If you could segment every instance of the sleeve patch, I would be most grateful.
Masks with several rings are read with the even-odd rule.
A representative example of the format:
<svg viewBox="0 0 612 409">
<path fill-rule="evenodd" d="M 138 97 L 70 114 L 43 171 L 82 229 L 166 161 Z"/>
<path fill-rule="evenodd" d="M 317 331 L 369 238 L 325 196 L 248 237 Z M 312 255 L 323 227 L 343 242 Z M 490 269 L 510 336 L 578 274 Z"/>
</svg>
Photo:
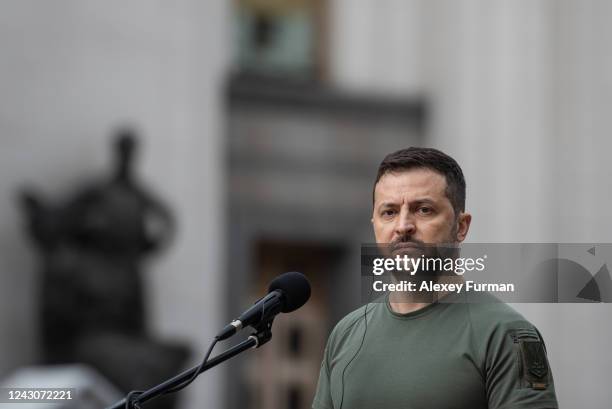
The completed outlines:
<svg viewBox="0 0 612 409">
<path fill-rule="evenodd" d="M 520 342 L 523 358 L 523 364 L 526 371 L 531 378 L 538 379 L 544 379 L 548 373 L 548 366 L 545 352 L 541 341 L 537 340 L 521 340 Z"/>
<path fill-rule="evenodd" d="M 532 329 L 517 329 L 511 334 L 514 343 L 518 345 L 519 377 L 520 376 L 523 386 L 529 387 L 535 390 L 543 390 L 547 389 L 549 382 L 549 366 L 544 345 L 537 332 Z"/>
</svg>

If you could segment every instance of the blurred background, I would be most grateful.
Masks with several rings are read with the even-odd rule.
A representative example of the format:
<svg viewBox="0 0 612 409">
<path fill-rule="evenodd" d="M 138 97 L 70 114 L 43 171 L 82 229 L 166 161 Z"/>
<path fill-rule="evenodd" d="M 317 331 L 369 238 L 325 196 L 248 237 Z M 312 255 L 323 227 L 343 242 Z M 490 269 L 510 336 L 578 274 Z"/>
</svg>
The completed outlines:
<svg viewBox="0 0 612 409">
<path fill-rule="evenodd" d="M 158 404 L 166 408 L 309 408 L 325 341 L 333 324 L 359 304 L 359 243 L 374 241 L 370 223 L 372 185 L 378 163 L 391 151 L 412 145 L 436 147 L 453 156 L 462 166 L 467 180 L 467 208 L 473 215 L 470 242 L 610 242 L 612 238 L 611 140 L 612 66 L 612 3 L 602 0 L 195 0 L 159 1 L 8 0 L 0 3 L 0 275 L 0 381 L 47 386 L 61 378 L 90 390 L 101 401 L 144 388 L 198 362 L 216 331 L 264 293 L 272 276 L 295 269 L 309 275 L 314 295 L 304 309 L 276 319 L 272 342 L 202 376 L 176 399 Z M 610 304 L 516 304 L 516 308 L 538 326 L 545 338 L 561 407 L 609 408 L 612 330 Z M 78 362 L 79 366 L 49 365 Z"/>
</svg>

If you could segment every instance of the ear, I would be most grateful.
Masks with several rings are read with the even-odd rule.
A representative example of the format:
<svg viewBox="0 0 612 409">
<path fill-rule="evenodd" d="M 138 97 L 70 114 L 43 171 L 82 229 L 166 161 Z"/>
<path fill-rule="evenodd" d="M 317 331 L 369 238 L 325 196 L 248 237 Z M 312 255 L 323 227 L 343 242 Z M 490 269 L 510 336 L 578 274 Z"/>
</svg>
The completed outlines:
<svg viewBox="0 0 612 409">
<path fill-rule="evenodd" d="M 458 216 L 456 238 L 458 242 L 463 242 L 465 239 L 468 233 L 472 218 L 471 214 L 463 212 Z"/>
</svg>

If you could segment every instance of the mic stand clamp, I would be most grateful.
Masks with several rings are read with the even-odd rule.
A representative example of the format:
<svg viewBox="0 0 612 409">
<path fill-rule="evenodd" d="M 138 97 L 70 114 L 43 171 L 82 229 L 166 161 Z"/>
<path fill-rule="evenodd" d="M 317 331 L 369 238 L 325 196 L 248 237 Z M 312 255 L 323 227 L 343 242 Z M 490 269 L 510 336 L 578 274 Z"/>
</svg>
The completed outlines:
<svg viewBox="0 0 612 409">
<path fill-rule="evenodd" d="M 270 340 L 272 336 L 271 327 L 272 329 L 272 324 L 274 317 L 272 317 L 267 320 L 263 321 L 256 326 L 252 327 L 257 331 L 251 335 L 247 338 L 253 339 L 257 342 L 252 348 L 259 348 Z"/>
</svg>

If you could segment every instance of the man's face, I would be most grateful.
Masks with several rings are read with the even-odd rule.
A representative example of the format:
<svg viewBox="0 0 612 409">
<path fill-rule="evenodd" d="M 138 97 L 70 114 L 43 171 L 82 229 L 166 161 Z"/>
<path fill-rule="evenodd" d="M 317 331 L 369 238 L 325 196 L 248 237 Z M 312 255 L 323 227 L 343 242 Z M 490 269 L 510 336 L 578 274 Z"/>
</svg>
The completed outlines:
<svg viewBox="0 0 612 409">
<path fill-rule="evenodd" d="M 375 198 L 372 221 L 377 244 L 392 243 L 400 247 L 405 246 L 404 251 L 409 253 L 414 252 L 415 248 L 409 249 L 414 244 L 458 243 L 463 241 L 467 234 L 471 220 L 471 216 L 463 212 L 456 216 L 449 198 L 446 195 L 446 180 L 444 176 L 430 169 L 422 168 L 387 173 L 378 182 L 375 189 Z"/>
</svg>

